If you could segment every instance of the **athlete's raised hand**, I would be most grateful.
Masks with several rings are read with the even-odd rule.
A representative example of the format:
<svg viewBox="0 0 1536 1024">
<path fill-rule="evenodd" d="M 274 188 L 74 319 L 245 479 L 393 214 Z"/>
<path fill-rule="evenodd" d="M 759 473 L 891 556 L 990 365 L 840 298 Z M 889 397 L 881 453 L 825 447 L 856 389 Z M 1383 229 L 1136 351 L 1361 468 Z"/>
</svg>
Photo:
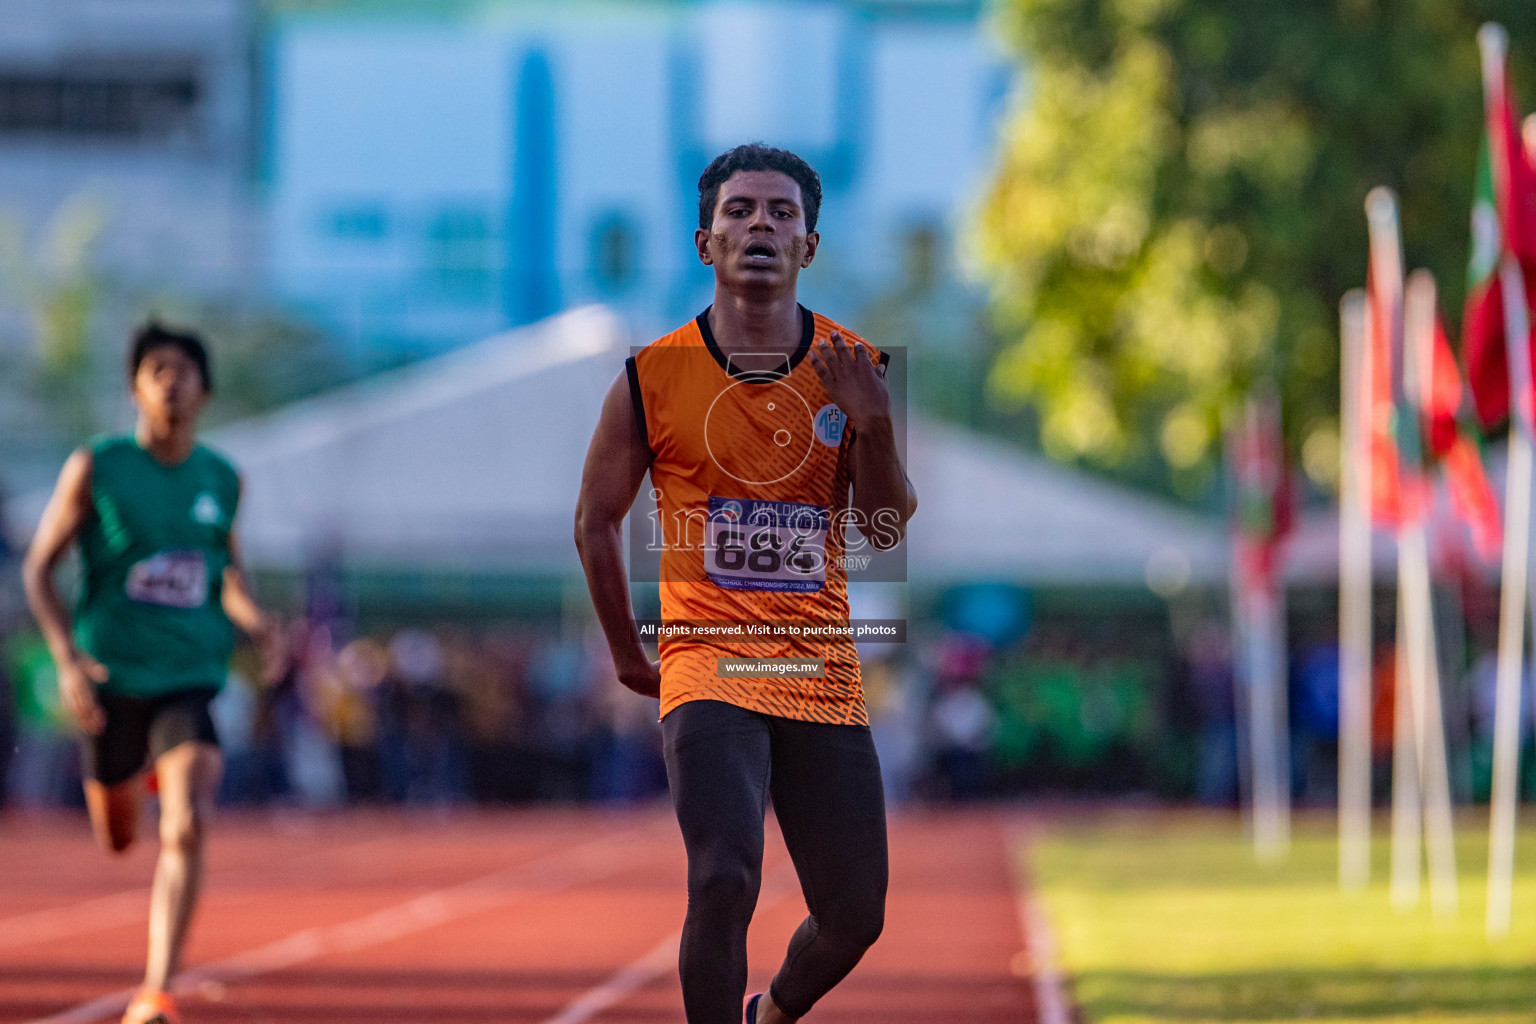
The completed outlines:
<svg viewBox="0 0 1536 1024">
<path fill-rule="evenodd" d="M 63 704 L 81 730 L 90 735 L 100 735 L 106 724 L 104 711 L 96 698 L 95 687 L 107 681 L 109 673 L 106 667 L 84 652 L 76 652 L 58 665 L 58 680 Z"/>
<path fill-rule="evenodd" d="M 889 390 L 881 368 L 876 363 L 870 350 L 862 345 L 856 348 L 849 345 L 839 332 L 833 331 L 829 339 L 820 339 L 812 345 L 808 356 L 829 395 L 853 426 L 859 426 L 874 418 L 889 417 L 891 412 Z"/>
</svg>

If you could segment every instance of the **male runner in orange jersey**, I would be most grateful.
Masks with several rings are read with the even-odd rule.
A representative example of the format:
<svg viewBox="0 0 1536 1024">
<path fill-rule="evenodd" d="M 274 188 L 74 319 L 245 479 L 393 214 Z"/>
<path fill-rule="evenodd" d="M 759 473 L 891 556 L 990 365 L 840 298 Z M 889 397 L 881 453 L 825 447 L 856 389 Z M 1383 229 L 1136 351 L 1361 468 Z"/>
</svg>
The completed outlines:
<svg viewBox="0 0 1536 1024">
<path fill-rule="evenodd" d="M 851 520 L 877 549 L 898 544 L 918 501 L 900 464 L 883 353 L 796 302 L 797 274 L 815 259 L 821 187 L 815 171 L 793 153 L 749 144 L 716 157 L 700 178 L 699 259 L 716 273 L 715 301 L 700 317 L 637 352 L 607 394 L 585 464 L 576 517 L 576 540 L 596 609 L 623 684 L 640 694 L 659 697 L 670 788 L 688 855 L 688 908 L 679 956 L 688 1024 L 731 1024 L 740 1018 L 747 974 L 746 934 L 760 888 L 765 806 L 769 795 L 810 910 L 769 989 L 746 1002 L 744 1024 L 778 1024 L 800 1018 L 855 965 L 881 931 L 888 870 L 883 795 L 851 637 L 810 643 L 788 634 L 726 634 L 731 640 L 662 640 L 660 663 L 648 660 L 632 612 L 619 530 L 645 475 L 650 473 L 664 537 L 660 583 L 663 620 L 739 628 L 758 622 L 802 628 L 848 622 L 844 526 Z"/>
</svg>

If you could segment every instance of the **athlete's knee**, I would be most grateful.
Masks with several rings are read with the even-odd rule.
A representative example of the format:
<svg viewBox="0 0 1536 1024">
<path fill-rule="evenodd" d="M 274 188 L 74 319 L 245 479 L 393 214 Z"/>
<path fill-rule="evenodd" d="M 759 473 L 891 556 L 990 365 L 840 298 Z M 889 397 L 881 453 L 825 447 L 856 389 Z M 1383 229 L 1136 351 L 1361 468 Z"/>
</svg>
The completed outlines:
<svg viewBox="0 0 1536 1024">
<path fill-rule="evenodd" d="M 885 915 L 883 898 L 860 898 L 849 901 L 835 913 L 827 915 L 818 920 L 820 938 L 861 954 L 875 943 L 883 932 Z"/>
<path fill-rule="evenodd" d="M 180 811 L 169 813 L 163 811 L 160 826 L 160 837 L 162 848 L 182 853 L 194 853 L 200 849 L 206 832 L 207 816 L 206 812 L 194 806 Z"/>
<path fill-rule="evenodd" d="M 880 938 L 884 927 L 884 905 L 877 905 L 855 917 L 847 931 L 847 939 L 850 944 L 862 950 L 868 949 Z"/>
<path fill-rule="evenodd" d="M 757 897 L 760 884 L 760 875 L 750 865 L 736 861 L 723 861 L 711 864 L 691 878 L 689 888 L 690 904 L 697 904 L 709 911 L 721 912 L 750 911 Z"/>
</svg>

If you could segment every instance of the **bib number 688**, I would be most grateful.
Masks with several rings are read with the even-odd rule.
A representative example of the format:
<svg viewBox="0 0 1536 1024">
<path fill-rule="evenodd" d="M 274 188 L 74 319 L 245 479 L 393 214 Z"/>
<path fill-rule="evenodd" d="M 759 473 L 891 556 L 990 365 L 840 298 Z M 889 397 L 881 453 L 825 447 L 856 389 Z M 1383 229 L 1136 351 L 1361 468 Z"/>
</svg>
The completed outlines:
<svg viewBox="0 0 1536 1024">
<path fill-rule="evenodd" d="M 825 585 L 827 568 L 825 550 L 830 522 L 824 507 L 788 502 L 774 502 L 711 496 L 706 529 L 704 567 L 708 578 L 719 587 L 729 589 L 798 592 L 817 592 Z"/>
<path fill-rule="evenodd" d="M 758 574 L 770 575 L 779 572 L 782 567 L 804 575 L 816 573 L 821 567 L 820 550 L 808 546 L 805 537 L 797 535 L 791 539 L 786 549 L 784 540 L 774 528 L 765 527 L 752 532 L 749 540 L 741 529 L 733 528 L 722 529 L 716 536 L 715 567 L 732 573 L 745 569 Z"/>
</svg>

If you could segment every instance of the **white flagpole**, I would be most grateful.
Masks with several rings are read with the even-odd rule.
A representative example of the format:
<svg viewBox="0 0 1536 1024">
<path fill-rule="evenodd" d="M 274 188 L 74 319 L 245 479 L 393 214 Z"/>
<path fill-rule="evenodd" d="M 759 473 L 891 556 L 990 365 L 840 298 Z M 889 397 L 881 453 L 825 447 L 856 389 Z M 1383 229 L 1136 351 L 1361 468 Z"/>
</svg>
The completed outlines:
<svg viewBox="0 0 1536 1024">
<path fill-rule="evenodd" d="M 1278 770 L 1278 737 L 1274 713 L 1276 698 L 1270 654 L 1274 641 L 1272 637 L 1272 617 L 1269 595 L 1246 595 L 1246 639 L 1249 671 L 1249 727 L 1252 762 L 1253 808 L 1253 830 L 1256 859 L 1263 864 L 1278 863 L 1284 852 L 1279 810 L 1282 782 Z"/>
<path fill-rule="evenodd" d="M 1271 864 L 1284 860 L 1289 848 L 1289 759 L 1286 744 L 1288 736 L 1286 708 L 1283 576 L 1277 573 L 1275 579 L 1259 581 L 1259 586 L 1238 585 L 1248 683 L 1249 745 L 1251 759 L 1252 821 L 1255 856 L 1260 863 Z M 1243 415 L 1243 428 L 1238 441 L 1240 459 L 1251 458 L 1258 464 L 1256 472 L 1275 475 L 1283 471 L 1283 462 L 1269 441 L 1278 434 L 1279 401 L 1270 390 L 1249 397 Z"/>
<path fill-rule="evenodd" d="M 1275 586 L 1264 598 L 1266 651 L 1265 656 L 1270 681 L 1269 686 L 1271 725 L 1273 740 L 1274 801 L 1269 811 L 1268 841 L 1265 850 L 1265 861 L 1272 863 L 1282 862 L 1289 853 L 1291 833 L 1291 762 L 1289 741 L 1287 632 L 1286 596 L 1283 571 L 1277 571 L 1272 582 Z"/>
<path fill-rule="evenodd" d="M 1341 303 L 1341 409 L 1342 443 L 1340 537 L 1340 665 L 1341 671 L 1339 741 L 1339 883 L 1343 890 L 1359 890 L 1368 883 L 1370 872 L 1370 826 L 1371 588 L 1372 584 L 1368 495 L 1370 456 L 1365 421 L 1369 401 L 1370 357 L 1365 325 L 1367 313 L 1364 293 L 1357 289 L 1347 293 Z"/>
<path fill-rule="evenodd" d="M 1517 261 L 1505 250 L 1498 268 L 1503 302 L 1511 391 L 1511 415 L 1506 474 L 1506 508 L 1502 576 L 1490 823 L 1490 846 L 1486 929 L 1490 937 L 1504 936 L 1510 928 L 1518 777 L 1519 715 L 1526 603 L 1532 472 L 1530 397 L 1529 318 L 1523 279 Z M 1486 110 L 1492 108 L 1493 98 L 1503 90 L 1507 35 L 1501 27 L 1489 23 L 1479 31 Z"/>
<path fill-rule="evenodd" d="M 1392 808 L 1390 893 L 1392 905 L 1401 911 L 1415 905 L 1419 897 L 1422 798 L 1418 775 L 1423 759 L 1417 745 L 1417 705 L 1422 703 L 1422 677 L 1414 643 L 1410 639 L 1415 627 L 1409 582 L 1413 576 L 1411 530 L 1407 522 L 1409 488 L 1400 486 L 1402 506 L 1397 534 L 1398 552 L 1397 648 L 1394 678 L 1394 762 Z M 1371 314 L 1386 317 L 1386 325 L 1371 324 L 1373 333 L 1386 331 L 1386 353 L 1396 396 L 1403 345 L 1403 272 L 1396 198 L 1392 190 L 1376 186 L 1367 196 L 1365 206 L 1370 237 L 1370 269 L 1376 300 Z M 1404 464 L 1411 453 L 1398 452 L 1400 462 Z M 1373 352 L 1373 359 L 1384 353 Z"/>
<path fill-rule="evenodd" d="M 1267 678 L 1266 684 L 1271 752 L 1268 763 L 1273 775 L 1272 798 L 1267 810 L 1268 820 L 1260 854 L 1267 863 L 1279 863 L 1289 853 L 1291 783 L 1288 708 L 1287 630 L 1285 576 L 1276 551 L 1276 564 L 1262 592 L 1260 611 L 1264 644 L 1260 654 Z M 1283 449 L 1280 399 L 1272 381 L 1259 391 L 1257 405 L 1264 470 L 1269 474 L 1268 487 L 1272 501 L 1278 501 L 1286 493 L 1283 476 L 1286 471 Z M 1276 504 L 1273 509 L 1277 516 L 1280 510 Z"/>
<path fill-rule="evenodd" d="M 1495 714 L 1488 893 L 1486 926 L 1489 936 L 1504 936 L 1510 928 L 1518 780 L 1520 707 L 1523 660 L 1532 479 L 1532 442 L 1527 428 L 1516 421 L 1510 428 L 1507 450 L 1505 540 L 1502 575 Z M 1500 276 L 1504 297 L 1506 332 L 1513 340 L 1508 344 L 1512 389 L 1523 377 L 1529 390 L 1530 368 L 1525 342 L 1529 329 L 1520 274 L 1511 257 L 1501 261 Z"/>
<path fill-rule="evenodd" d="M 1409 634 L 1405 609 L 1405 589 L 1401 584 L 1402 569 L 1400 552 L 1394 682 L 1394 734 L 1391 819 L 1390 902 L 1395 911 L 1404 912 L 1416 906 L 1420 896 L 1421 858 L 1421 801 L 1413 706 L 1414 689 L 1409 683 Z"/>
<path fill-rule="evenodd" d="M 1425 523 L 1426 509 L 1406 522 L 1402 550 L 1409 572 L 1403 578 L 1410 633 L 1409 664 L 1421 789 L 1423 796 L 1432 903 L 1437 916 L 1453 915 L 1458 901 L 1454 843 L 1454 820 L 1452 814 Z M 1403 372 L 1404 401 L 1411 415 L 1417 416 L 1425 406 L 1424 395 L 1431 384 L 1437 289 L 1430 273 L 1421 270 L 1410 276 L 1406 287 Z M 1402 453 L 1422 469 L 1422 439 L 1418 451 Z"/>
</svg>

